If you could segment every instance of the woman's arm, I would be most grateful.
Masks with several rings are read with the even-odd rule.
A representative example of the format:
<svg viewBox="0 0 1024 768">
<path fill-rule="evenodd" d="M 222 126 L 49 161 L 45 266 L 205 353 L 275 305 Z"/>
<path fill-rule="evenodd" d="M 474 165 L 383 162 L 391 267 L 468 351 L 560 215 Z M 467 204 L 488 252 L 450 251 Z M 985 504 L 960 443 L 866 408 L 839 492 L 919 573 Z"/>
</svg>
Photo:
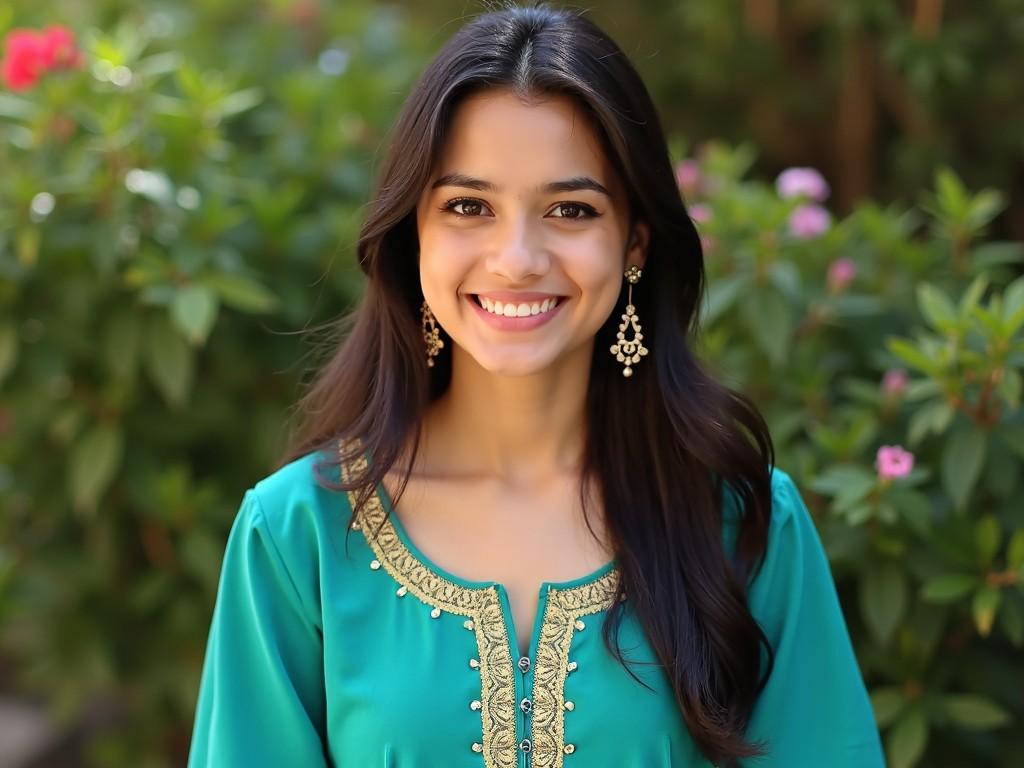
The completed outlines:
<svg viewBox="0 0 1024 768">
<path fill-rule="evenodd" d="M 247 491 L 229 535 L 206 649 L 188 764 L 189 768 L 241 766 L 327 766 L 324 744 L 325 707 L 322 624 L 304 602 L 279 551 L 256 490 Z"/>
<path fill-rule="evenodd" d="M 844 619 L 826 555 L 811 516 L 791 478 L 776 467 L 773 479 L 773 516 L 764 564 L 749 590 L 750 607 L 775 651 L 775 666 L 753 712 L 746 736 L 752 740 L 766 740 L 769 756 L 744 762 L 749 768 L 885 768 L 877 726 Z"/>
</svg>

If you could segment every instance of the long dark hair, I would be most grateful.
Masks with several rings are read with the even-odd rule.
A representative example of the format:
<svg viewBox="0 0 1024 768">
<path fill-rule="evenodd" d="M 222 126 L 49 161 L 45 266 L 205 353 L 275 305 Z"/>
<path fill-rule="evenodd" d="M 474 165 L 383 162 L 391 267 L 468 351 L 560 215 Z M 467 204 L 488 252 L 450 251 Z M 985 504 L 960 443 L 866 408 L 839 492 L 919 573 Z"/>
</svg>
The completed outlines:
<svg viewBox="0 0 1024 768">
<path fill-rule="evenodd" d="M 313 451 L 326 451 L 330 464 L 355 457 L 339 455 L 338 444 L 351 440 L 371 458 L 368 472 L 346 484 L 327 479 L 317 464 L 318 480 L 327 487 L 354 492 L 360 508 L 410 445 L 411 457 L 396 498 L 407 484 L 421 436 L 421 415 L 451 382 L 450 355 L 440 355 L 428 369 L 419 313 L 423 299 L 418 276 L 415 206 L 434 169 L 451 115 L 462 98 L 484 88 L 507 87 L 524 98 L 553 93 L 570 97 L 587 110 L 628 193 L 632 216 L 647 221 L 651 232 L 643 278 L 632 290 L 651 353 L 627 379 L 609 351 L 626 295 L 598 333 L 591 368 L 580 497 L 586 514 L 587 489 L 596 482 L 621 575 L 618 591 L 625 592 L 672 685 L 679 710 L 698 748 L 714 763 L 733 766 L 737 758 L 763 754 L 763 746 L 743 740 L 751 712 L 773 666 L 773 650 L 749 610 L 746 589 L 766 548 L 774 451 L 766 423 L 750 399 L 717 382 L 694 357 L 689 341 L 696 334 L 705 278 L 700 240 L 679 193 L 658 115 L 643 82 L 617 44 L 579 12 L 540 6 L 510 6 L 475 17 L 450 39 L 424 71 L 398 117 L 359 238 L 357 259 L 369 282 L 358 307 L 337 325 L 340 338 L 328 340 L 335 350 L 297 405 L 298 420 L 282 464 Z M 728 484 L 743 512 L 732 559 L 722 544 L 722 483 Z M 624 610 L 616 599 L 605 623 L 604 644 L 625 665 L 615 636 Z"/>
</svg>

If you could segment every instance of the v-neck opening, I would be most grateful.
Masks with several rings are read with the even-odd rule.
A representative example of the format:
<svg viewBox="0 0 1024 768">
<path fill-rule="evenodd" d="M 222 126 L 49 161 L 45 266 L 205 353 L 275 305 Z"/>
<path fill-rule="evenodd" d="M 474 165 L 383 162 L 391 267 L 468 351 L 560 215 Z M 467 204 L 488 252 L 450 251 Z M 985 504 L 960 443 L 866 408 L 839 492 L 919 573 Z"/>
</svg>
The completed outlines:
<svg viewBox="0 0 1024 768">
<path fill-rule="evenodd" d="M 494 580 L 484 581 L 467 579 L 452 573 L 429 558 L 410 537 L 399 517 L 395 512 L 394 504 L 384 484 L 380 481 L 375 488 L 378 497 L 385 509 L 398 537 L 413 556 L 428 570 L 448 581 L 469 589 L 484 589 L 496 587 L 508 594 L 508 588 L 503 583 Z M 567 590 L 596 582 L 615 568 L 617 564 L 617 557 L 612 559 L 593 571 L 577 578 L 563 581 L 544 581 L 539 585 L 538 596 L 548 589 Z M 368 466 L 372 466 L 372 460 L 368 452 L 364 450 L 363 455 L 367 462 Z"/>
</svg>

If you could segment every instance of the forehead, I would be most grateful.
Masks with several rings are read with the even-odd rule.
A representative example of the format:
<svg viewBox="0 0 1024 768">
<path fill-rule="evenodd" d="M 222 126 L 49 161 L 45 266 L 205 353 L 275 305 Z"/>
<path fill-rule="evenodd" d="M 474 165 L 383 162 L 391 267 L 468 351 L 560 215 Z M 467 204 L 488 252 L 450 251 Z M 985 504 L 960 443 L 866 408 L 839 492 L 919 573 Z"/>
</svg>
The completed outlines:
<svg viewBox="0 0 1024 768">
<path fill-rule="evenodd" d="M 480 176 L 501 186 L 521 184 L 525 187 L 570 176 L 585 174 L 594 177 L 609 187 L 615 184 L 614 174 L 599 137 L 585 108 L 567 95 L 548 95 L 527 103 L 509 90 L 493 89 L 468 96 L 458 105 L 449 125 L 439 158 L 437 175 L 454 171 Z"/>
</svg>

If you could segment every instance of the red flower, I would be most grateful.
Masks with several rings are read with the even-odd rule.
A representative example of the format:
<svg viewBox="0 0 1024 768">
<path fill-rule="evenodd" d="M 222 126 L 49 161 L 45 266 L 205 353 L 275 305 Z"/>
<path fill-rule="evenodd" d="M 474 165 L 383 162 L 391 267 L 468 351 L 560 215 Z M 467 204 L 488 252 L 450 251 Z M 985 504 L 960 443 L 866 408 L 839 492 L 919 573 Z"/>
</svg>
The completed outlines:
<svg viewBox="0 0 1024 768">
<path fill-rule="evenodd" d="M 82 65 L 82 54 L 76 49 L 73 32 L 64 26 L 52 25 L 43 30 L 40 34 L 40 43 L 43 54 L 45 69 L 66 68 L 72 68 Z"/>
<path fill-rule="evenodd" d="M 73 68 L 81 65 L 83 61 L 82 55 L 75 47 L 73 33 L 64 26 L 52 25 L 41 31 L 26 29 L 14 29 L 9 32 L 5 41 L 5 54 L 0 70 L 5 86 L 13 91 L 23 91 L 33 87 L 45 72 L 55 69 Z"/>
<path fill-rule="evenodd" d="M 2 74 L 5 85 L 12 91 L 26 90 L 34 85 L 43 71 L 43 53 L 38 33 L 34 30 L 14 29 L 8 33 L 5 43 L 5 55 L 2 66 Z"/>
</svg>

